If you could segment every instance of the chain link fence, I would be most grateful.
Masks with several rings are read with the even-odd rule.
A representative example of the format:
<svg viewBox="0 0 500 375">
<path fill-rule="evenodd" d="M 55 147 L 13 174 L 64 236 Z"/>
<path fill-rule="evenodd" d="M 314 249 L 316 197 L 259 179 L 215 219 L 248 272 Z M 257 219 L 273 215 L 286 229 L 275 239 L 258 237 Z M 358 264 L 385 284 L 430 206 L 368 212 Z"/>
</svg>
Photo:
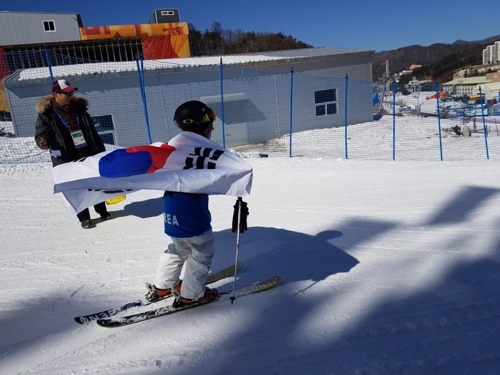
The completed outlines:
<svg viewBox="0 0 500 375">
<path fill-rule="evenodd" d="M 89 110 L 97 129 L 108 149 L 133 146 L 155 142 L 166 142 L 180 131 L 172 121 L 176 106 L 187 100 L 202 100 L 218 115 L 212 140 L 246 157 L 301 157 L 381 160 L 443 160 L 500 159 L 500 118 L 485 102 L 475 106 L 448 98 L 440 98 L 437 85 L 436 92 L 420 92 L 403 95 L 397 93 L 394 84 L 392 91 L 379 92 L 372 82 L 352 80 L 348 76 L 341 78 L 317 77 L 294 72 L 291 66 L 289 72 L 277 72 L 247 69 L 233 64 L 224 64 L 222 57 L 219 66 L 189 66 L 141 59 L 139 53 L 134 61 L 99 63 L 68 59 L 53 51 L 40 51 L 29 68 L 15 70 L 4 82 L 11 112 L 2 112 L 0 119 L 0 163 L 33 163 L 49 161 L 48 152 L 36 148 L 33 137 L 37 115 L 36 106 L 41 97 L 51 94 L 52 80 L 65 78 L 80 89 L 76 93 L 89 101 Z"/>
</svg>

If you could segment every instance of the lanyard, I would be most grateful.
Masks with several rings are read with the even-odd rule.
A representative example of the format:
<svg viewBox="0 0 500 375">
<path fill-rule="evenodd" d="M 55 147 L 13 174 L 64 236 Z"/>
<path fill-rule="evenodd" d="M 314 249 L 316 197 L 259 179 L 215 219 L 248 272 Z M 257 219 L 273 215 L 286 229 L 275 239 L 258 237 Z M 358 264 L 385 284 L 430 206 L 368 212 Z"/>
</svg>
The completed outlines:
<svg viewBox="0 0 500 375">
<path fill-rule="evenodd" d="M 55 112 L 60 119 L 64 126 L 69 130 L 69 126 L 68 125 L 64 120 L 57 110 L 58 109 L 54 109 Z M 77 123 L 78 127 L 80 127 L 79 119 L 74 110 L 72 111 Z"/>
</svg>

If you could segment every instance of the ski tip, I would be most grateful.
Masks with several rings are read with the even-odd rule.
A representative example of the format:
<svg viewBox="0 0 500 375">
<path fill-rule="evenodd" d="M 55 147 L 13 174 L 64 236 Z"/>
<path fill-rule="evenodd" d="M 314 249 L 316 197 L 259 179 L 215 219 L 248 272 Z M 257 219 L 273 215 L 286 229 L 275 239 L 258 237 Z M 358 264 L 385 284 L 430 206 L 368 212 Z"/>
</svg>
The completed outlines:
<svg viewBox="0 0 500 375">
<path fill-rule="evenodd" d="M 96 320 L 94 319 L 90 319 L 84 316 L 80 316 L 78 317 L 74 317 L 75 322 L 81 325 L 88 325 L 94 321 Z"/>
<path fill-rule="evenodd" d="M 280 276 L 276 276 L 270 279 L 274 284 L 274 286 L 278 285 L 281 281 L 281 277 Z"/>
<path fill-rule="evenodd" d="M 108 325 L 108 323 L 100 322 L 102 321 L 97 321 L 97 323 L 96 323 L 98 327 L 105 329 L 115 328 L 119 326 L 118 325 L 114 326 L 116 325 Z"/>
<path fill-rule="evenodd" d="M 275 276 L 265 281 L 262 282 L 265 283 L 271 283 L 275 285 L 276 285 L 281 282 L 281 277 L 279 276 Z"/>
<path fill-rule="evenodd" d="M 99 327 L 106 329 L 115 328 L 120 327 L 124 325 L 122 321 L 123 320 L 117 319 L 106 318 L 104 319 L 100 319 L 96 320 L 96 325 Z"/>
<path fill-rule="evenodd" d="M 257 292 L 264 291 L 272 288 L 276 286 L 280 283 L 281 279 L 281 277 L 279 276 L 275 276 L 266 280 L 255 284 L 251 286 L 252 289 L 254 293 Z"/>
</svg>

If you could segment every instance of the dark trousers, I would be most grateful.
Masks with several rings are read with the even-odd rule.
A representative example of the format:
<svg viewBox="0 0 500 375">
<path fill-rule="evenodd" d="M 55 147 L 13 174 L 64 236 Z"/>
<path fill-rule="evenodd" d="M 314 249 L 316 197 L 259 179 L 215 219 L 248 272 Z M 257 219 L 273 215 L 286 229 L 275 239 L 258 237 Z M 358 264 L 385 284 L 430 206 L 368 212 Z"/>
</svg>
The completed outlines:
<svg viewBox="0 0 500 375">
<path fill-rule="evenodd" d="M 85 220 L 90 220 L 90 213 L 88 209 L 86 209 L 77 214 L 77 216 L 80 222 L 87 221 Z M 101 215 L 107 213 L 107 210 L 105 202 L 104 202 L 94 205 L 94 208 L 97 213 Z"/>
</svg>

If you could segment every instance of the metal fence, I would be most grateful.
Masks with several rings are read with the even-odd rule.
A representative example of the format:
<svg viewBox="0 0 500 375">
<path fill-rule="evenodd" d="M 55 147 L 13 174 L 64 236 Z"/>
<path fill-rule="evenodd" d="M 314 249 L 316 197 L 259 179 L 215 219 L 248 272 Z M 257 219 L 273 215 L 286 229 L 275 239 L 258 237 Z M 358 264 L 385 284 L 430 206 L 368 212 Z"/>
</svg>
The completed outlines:
<svg viewBox="0 0 500 375">
<path fill-rule="evenodd" d="M 314 77 L 294 72 L 291 66 L 289 72 L 264 72 L 227 64 L 221 59 L 219 66 L 201 67 L 185 67 L 154 60 L 142 60 L 138 54 L 135 62 L 121 63 L 91 63 L 62 58 L 60 54 L 45 51 L 45 63 L 37 62 L 43 67 L 19 70 L 8 77 L 15 77 L 19 87 L 8 94 L 13 108 L 0 119 L 0 163 L 32 163 L 49 161 L 48 152 L 35 147 L 33 137 L 36 118 L 35 105 L 42 95 L 49 94 L 52 80 L 65 77 L 80 88 L 79 93 L 90 100 L 89 112 L 94 118 L 97 128 L 108 148 L 125 147 L 160 141 L 165 143 L 179 131 L 172 122 L 173 113 L 177 105 L 186 100 L 201 99 L 214 109 L 219 118 L 215 123 L 213 140 L 245 157 L 310 157 L 376 160 L 443 160 L 500 159 L 500 117 L 484 103 L 472 107 L 463 103 L 443 99 L 436 84 L 436 92 L 420 92 L 404 95 L 396 93 L 395 82 L 386 94 L 374 92 L 374 83 L 343 78 Z M 177 70 L 184 70 L 182 78 L 174 74 Z"/>
</svg>

